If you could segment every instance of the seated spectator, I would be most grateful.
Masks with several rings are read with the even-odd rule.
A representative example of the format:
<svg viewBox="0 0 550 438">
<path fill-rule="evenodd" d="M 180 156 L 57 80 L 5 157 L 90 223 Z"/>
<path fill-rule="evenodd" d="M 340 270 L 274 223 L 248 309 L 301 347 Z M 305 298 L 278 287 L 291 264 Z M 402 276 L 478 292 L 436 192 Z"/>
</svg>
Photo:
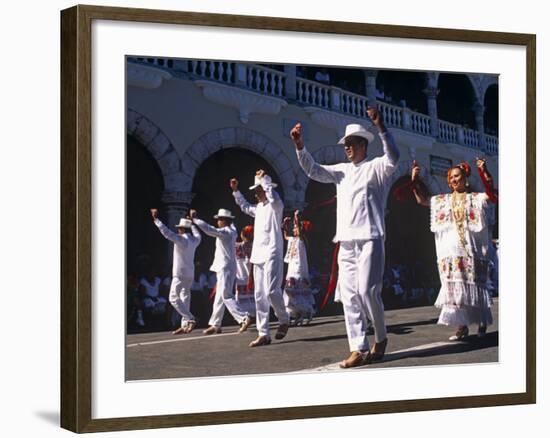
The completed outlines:
<svg viewBox="0 0 550 438">
<path fill-rule="evenodd" d="M 384 101 L 385 99 L 384 87 L 382 86 L 380 86 L 380 87 L 376 89 L 375 95 L 376 99 L 380 101 Z"/>
<path fill-rule="evenodd" d="M 322 68 L 316 72 L 314 78 L 315 81 L 328 85 L 330 82 L 330 75 L 327 69 L 326 68 Z"/>
<path fill-rule="evenodd" d="M 143 303 L 142 298 L 139 291 L 139 284 L 138 280 L 136 276 L 130 273 L 127 278 L 127 320 L 128 326 L 133 325 L 140 327 L 144 327 L 145 323 L 143 317 Z"/>
<path fill-rule="evenodd" d="M 139 284 L 140 292 L 143 297 L 143 304 L 144 310 L 155 316 L 164 315 L 166 311 L 167 301 L 161 294 L 160 291 L 162 281 L 161 278 L 153 274 L 153 269 L 150 269 L 148 274 L 140 279 Z"/>
</svg>

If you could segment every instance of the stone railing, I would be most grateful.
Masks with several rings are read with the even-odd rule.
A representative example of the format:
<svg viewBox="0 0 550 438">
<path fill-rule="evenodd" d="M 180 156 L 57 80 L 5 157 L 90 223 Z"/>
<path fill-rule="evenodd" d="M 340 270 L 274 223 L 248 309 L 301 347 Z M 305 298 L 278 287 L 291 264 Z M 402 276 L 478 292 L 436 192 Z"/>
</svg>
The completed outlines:
<svg viewBox="0 0 550 438">
<path fill-rule="evenodd" d="M 403 108 L 382 102 L 378 102 L 378 110 L 382 113 L 384 120 L 385 125 L 389 127 L 403 128 Z"/>
<path fill-rule="evenodd" d="M 445 143 L 453 143 L 458 144 L 457 125 L 450 123 L 445 121 L 439 120 L 439 140 Z"/>
<path fill-rule="evenodd" d="M 419 113 L 411 111 L 410 116 L 410 129 L 414 132 L 422 135 L 429 136 L 431 135 L 431 119 L 429 116 Z"/>
<path fill-rule="evenodd" d="M 340 111 L 346 114 L 349 114 L 353 116 L 363 118 L 367 118 L 367 98 L 364 96 L 343 90 L 339 90 L 340 92 Z"/>
<path fill-rule="evenodd" d="M 464 142 L 463 140 L 464 145 L 473 148 L 478 148 L 479 144 L 478 132 L 475 130 L 468 128 L 463 128 L 464 134 Z"/>
<path fill-rule="evenodd" d="M 162 68 L 173 69 L 174 67 L 175 60 L 170 58 L 161 58 L 153 57 L 155 58 L 147 57 L 128 57 L 127 59 L 134 62 L 153 66 Z"/>
<path fill-rule="evenodd" d="M 485 144 L 486 152 L 491 155 L 497 155 L 498 153 L 498 137 L 486 134 L 485 135 Z"/>
<path fill-rule="evenodd" d="M 246 68 L 246 86 L 251 90 L 265 94 L 278 97 L 283 97 L 284 87 L 285 73 L 265 67 L 252 64 L 244 64 Z M 239 65 L 239 69 L 242 64 Z"/>
<path fill-rule="evenodd" d="M 316 106 L 323 108 L 331 108 L 331 87 L 314 81 L 301 78 L 297 78 L 296 83 L 296 97 L 297 101 L 305 105 Z"/>
<path fill-rule="evenodd" d="M 285 95 L 287 77 L 286 73 L 256 64 L 241 63 L 222 61 L 192 60 L 180 60 L 165 58 L 129 57 L 129 61 L 179 72 L 184 72 L 192 76 L 245 88 L 255 92 L 284 99 L 294 99 L 302 105 L 311 106 L 338 112 L 358 118 L 368 119 L 366 112 L 368 100 L 365 96 L 353 93 L 334 86 L 326 85 L 312 80 L 296 77 L 295 97 L 289 98 Z M 476 149 L 481 149 L 492 156 L 498 154 L 498 137 L 484 134 L 482 143 L 478 131 L 442 120 L 432 120 L 430 116 L 412 111 L 407 108 L 377 101 L 377 105 L 383 116 L 385 124 L 389 127 L 401 129 L 430 137 L 434 131 L 432 124 L 436 123 L 437 139 L 444 143 L 457 144 Z"/>
<path fill-rule="evenodd" d="M 197 60 L 188 60 L 186 66 L 189 73 L 211 80 L 231 84 L 235 83 L 235 63 L 228 62 Z"/>
</svg>

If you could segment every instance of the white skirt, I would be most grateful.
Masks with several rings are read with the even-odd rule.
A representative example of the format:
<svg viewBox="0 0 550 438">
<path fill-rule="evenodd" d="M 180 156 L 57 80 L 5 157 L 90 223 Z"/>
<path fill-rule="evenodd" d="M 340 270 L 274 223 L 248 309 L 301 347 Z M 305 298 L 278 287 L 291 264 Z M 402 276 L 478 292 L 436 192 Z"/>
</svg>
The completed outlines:
<svg viewBox="0 0 550 438">
<path fill-rule="evenodd" d="M 441 308 L 438 324 L 454 326 L 466 326 L 472 324 L 480 324 L 488 326 L 493 323 L 492 313 L 491 312 L 492 298 L 487 288 L 482 286 L 460 282 L 444 282 L 441 288 L 435 304 L 436 307 Z"/>
</svg>

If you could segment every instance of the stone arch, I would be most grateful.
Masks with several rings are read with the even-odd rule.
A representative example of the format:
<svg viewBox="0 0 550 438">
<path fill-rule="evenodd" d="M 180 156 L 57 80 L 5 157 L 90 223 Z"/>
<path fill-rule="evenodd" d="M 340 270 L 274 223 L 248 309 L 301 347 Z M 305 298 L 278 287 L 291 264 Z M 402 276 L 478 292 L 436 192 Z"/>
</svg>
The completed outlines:
<svg viewBox="0 0 550 438">
<path fill-rule="evenodd" d="M 498 81 L 488 84 L 484 90 L 482 105 L 484 109 L 484 132 L 491 135 L 498 136 L 499 125 L 498 108 L 499 95 Z"/>
<path fill-rule="evenodd" d="M 189 193 L 192 189 L 193 181 L 197 170 L 204 161 L 212 154 L 221 149 L 237 147 L 249 150 L 258 154 L 269 162 L 277 174 L 281 182 L 285 198 L 285 204 L 293 205 L 296 197 L 296 191 L 295 187 L 296 177 L 294 169 L 290 160 L 284 151 L 282 146 L 276 143 L 266 136 L 260 133 L 245 127 L 230 127 L 212 130 L 198 138 L 186 149 L 181 161 L 182 171 L 185 176 L 179 190 Z M 253 180 L 251 175 L 242 178 L 245 185 Z"/>
<path fill-rule="evenodd" d="M 162 174 L 164 182 L 164 190 L 167 192 L 175 192 L 179 191 L 180 183 L 183 178 L 181 160 L 174 146 L 170 140 L 156 124 L 145 116 L 132 109 L 128 109 L 127 114 L 127 134 L 135 138 L 141 144 L 145 147 L 157 162 Z"/>
<path fill-rule="evenodd" d="M 479 88 L 473 75 L 464 73 L 440 73 L 437 79 L 437 101 L 438 117 L 447 122 L 463 125 L 467 124 L 471 128 L 476 129 L 476 116 L 475 107 L 480 105 L 479 94 Z M 461 93 L 456 93 L 459 88 Z"/>
</svg>

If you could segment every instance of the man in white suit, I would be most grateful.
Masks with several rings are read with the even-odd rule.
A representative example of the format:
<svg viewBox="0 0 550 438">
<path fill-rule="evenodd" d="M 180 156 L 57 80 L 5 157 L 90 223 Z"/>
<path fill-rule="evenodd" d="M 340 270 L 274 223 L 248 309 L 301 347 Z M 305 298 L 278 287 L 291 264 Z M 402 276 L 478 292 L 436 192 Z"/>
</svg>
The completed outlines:
<svg viewBox="0 0 550 438">
<path fill-rule="evenodd" d="M 166 227 L 158 218 L 158 209 L 151 209 L 151 214 L 155 224 L 164 237 L 174 243 L 173 260 L 172 279 L 169 296 L 169 300 L 173 307 L 181 316 L 181 326 L 172 333 L 175 334 L 189 333 L 196 327 L 196 321 L 194 316 L 190 313 L 191 293 L 191 288 L 194 278 L 194 257 L 196 248 L 200 244 L 201 238 L 199 231 L 193 225 L 191 220 L 182 218 L 176 226 L 177 234 Z"/>
<path fill-rule="evenodd" d="M 340 363 L 341 368 L 357 367 L 383 358 L 387 343 L 383 303 L 381 297 L 384 263 L 384 241 L 385 235 L 384 216 L 385 204 L 389 188 L 388 184 L 389 178 L 395 170 L 399 157 L 399 152 L 390 133 L 386 130 L 380 113 L 374 108 L 368 108 L 368 115 L 378 130 L 384 150 L 383 156 L 367 160 L 367 147 L 374 139 L 374 135 L 358 124 L 351 124 L 346 127 L 345 134 L 340 140 L 349 162 L 332 165 L 319 165 L 305 148 L 299 123 L 291 130 L 290 134 L 295 146 L 298 160 L 302 168 L 309 178 L 320 182 L 336 184 L 337 193 L 337 228 L 334 242 L 341 242 L 338 257 L 339 271 L 338 285 L 343 305 L 349 345 L 351 353 L 349 357 Z M 375 333 L 375 344 L 370 350 L 367 336 L 369 319 L 373 322 Z"/>
<path fill-rule="evenodd" d="M 238 305 L 234 295 L 234 287 L 236 275 L 236 261 L 235 244 L 237 237 L 237 231 L 232 221 L 234 218 L 230 211 L 222 208 L 218 212 L 215 216 L 217 227 L 213 227 L 197 217 L 197 212 L 191 209 L 189 214 L 194 224 L 207 235 L 216 238 L 216 246 L 214 260 L 209 270 L 215 272 L 217 278 L 215 299 L 214 300 L 212 313 L 209 323 L 209 327 L 203 333 L 209 335 L 219 333 L 223 330 L 221 328 L 225 306 L 240 326 L 239 333 L 245 332 L 252 322 L 252 318 Z"/>
<path fill-rule="evenodd" d="M 254 191 L 258 204 L 249 204 L 238 188 L 238 180 L 234 178 L 229 181 L 236 202 L 243 212 L 255 218 L 254 223 L 254 238 L 250 262 L 254 265 L 253 271 L 256 307 L 256 323 L 258 331 L 258 337 L 248 345 L 252 347 L 256 347 L 270 344 L 269 318 L 270 304 L 273 308 L 279 323 L 275 338 L 280 339 L 284 338 L 288 330 L 289 324 L 289 316 L 286 310 L 282 293 L 283 269 L 283 242 L 281 225 L 284 205 L 278 193 L 274 190 L 276 186 L 264 170 L 257 170 L 255 177 L 255 182 L 249 189 Z"/>
</svg>

